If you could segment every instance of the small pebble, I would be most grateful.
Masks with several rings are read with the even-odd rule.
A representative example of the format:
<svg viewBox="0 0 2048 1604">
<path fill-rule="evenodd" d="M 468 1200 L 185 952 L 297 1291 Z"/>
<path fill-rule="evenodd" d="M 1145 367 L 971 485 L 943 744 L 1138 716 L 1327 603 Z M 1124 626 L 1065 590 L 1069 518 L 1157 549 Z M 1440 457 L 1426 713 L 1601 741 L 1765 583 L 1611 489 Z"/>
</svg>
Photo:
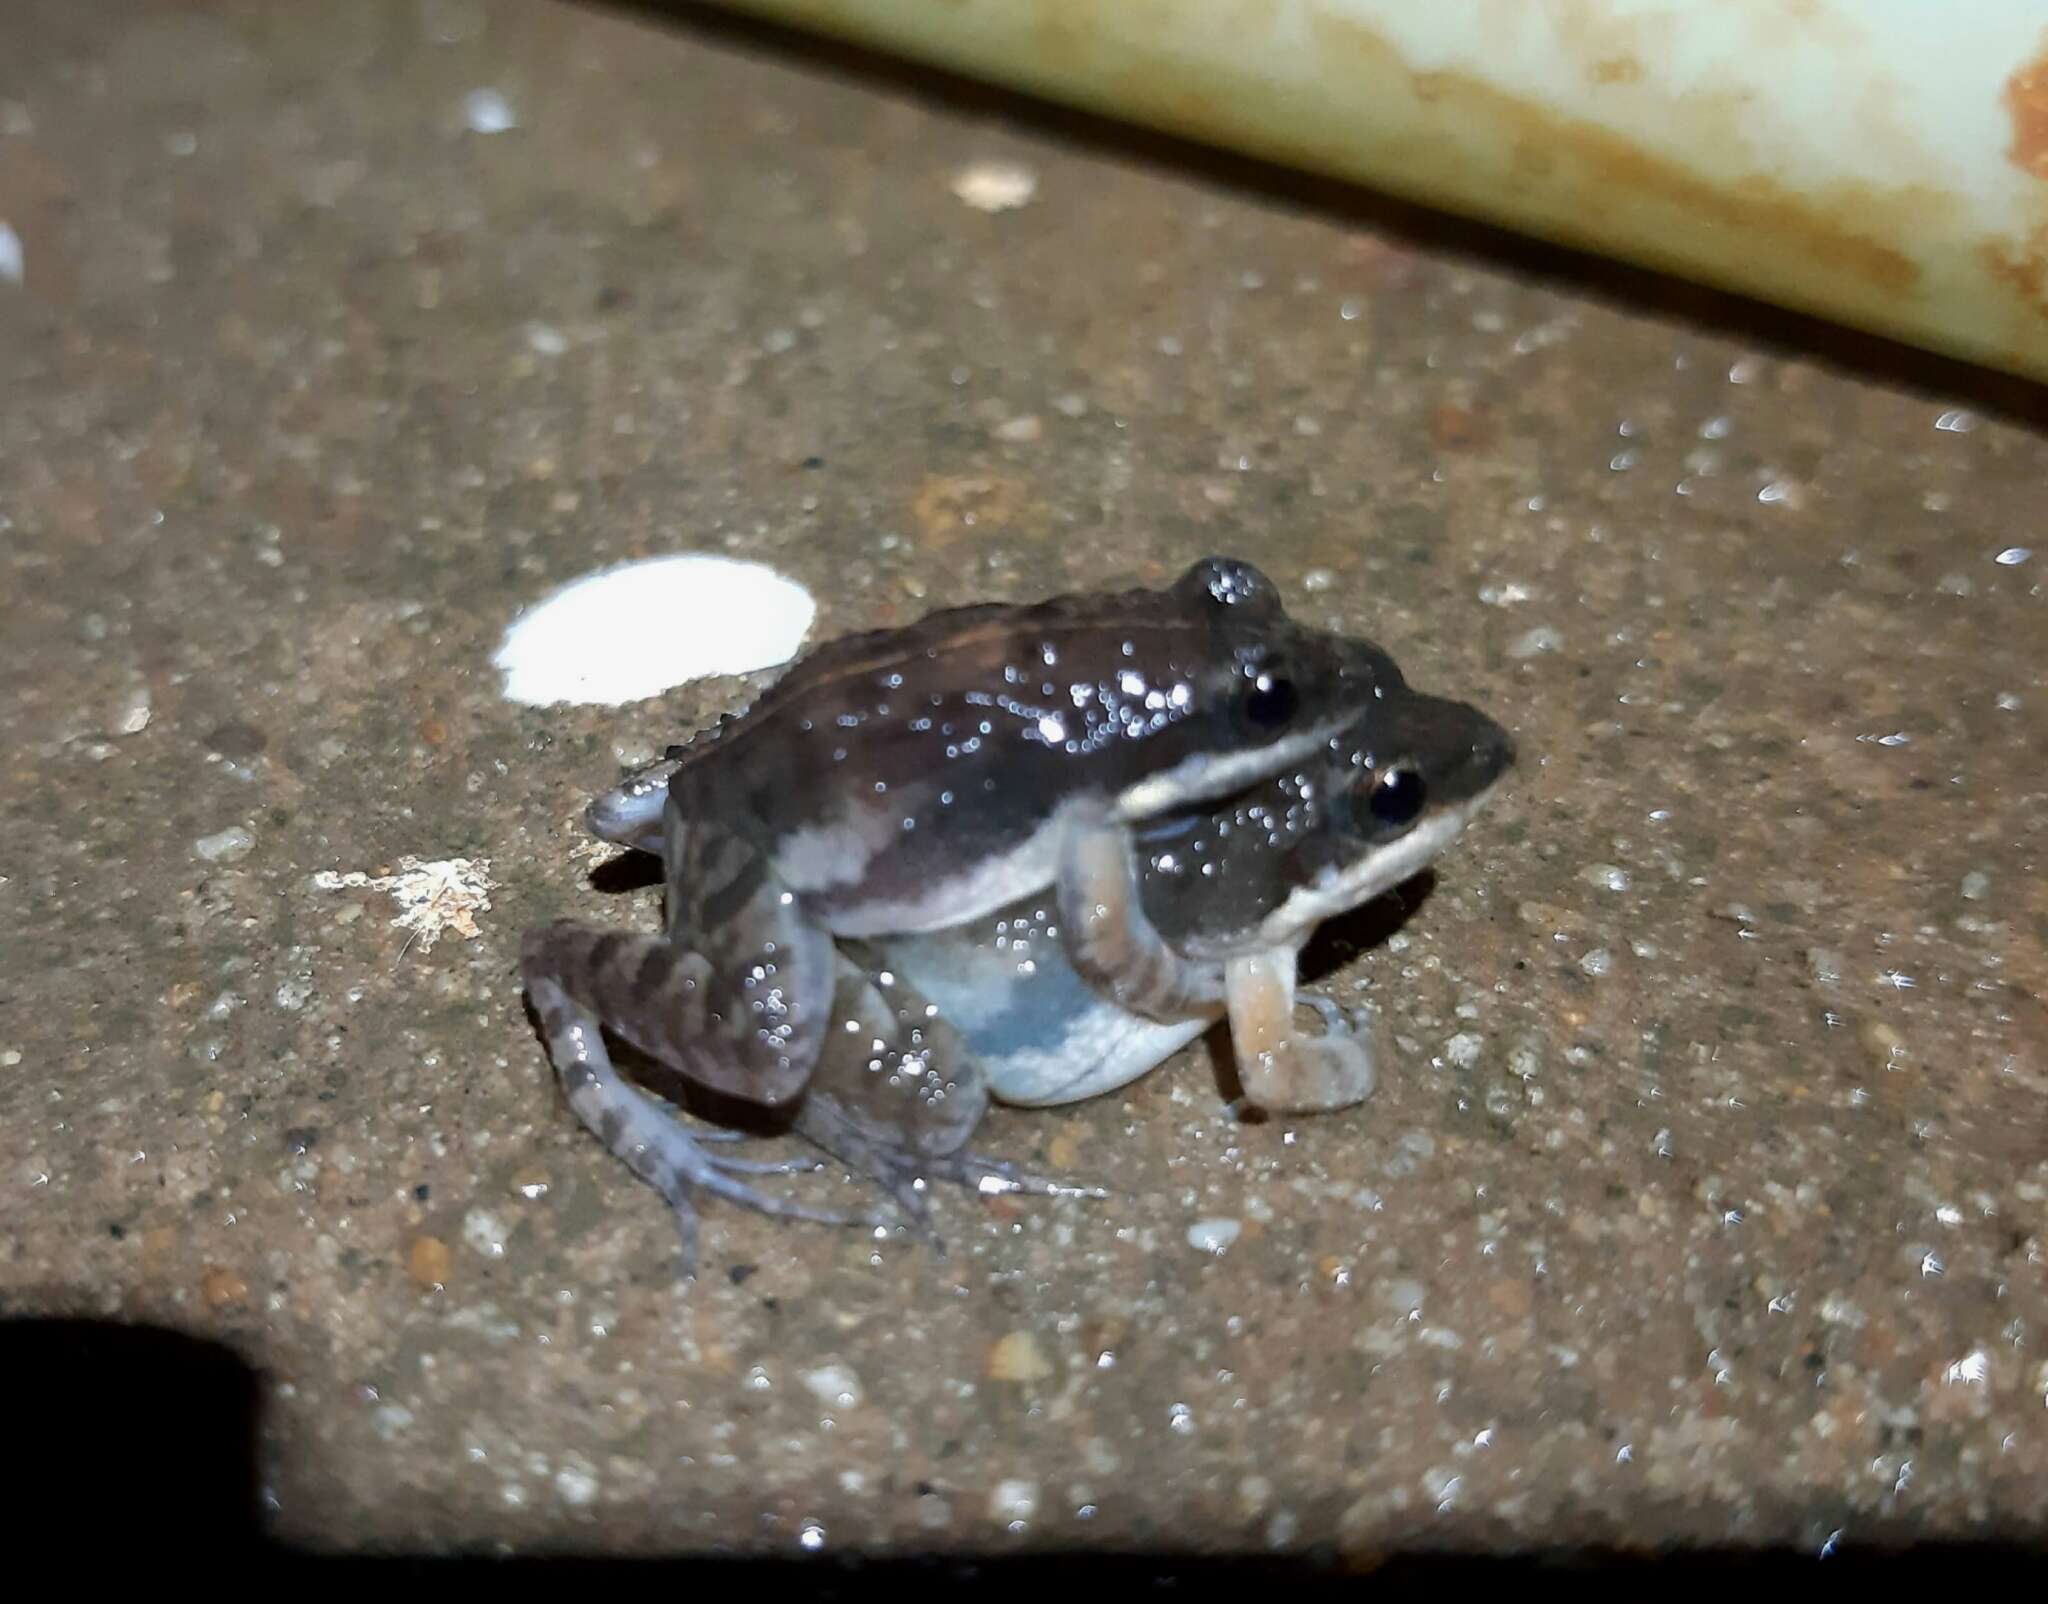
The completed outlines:
<svg viewBox="0 0 2048 1604">
<path fill-rule="evenodd" d="M 199 838 L 193 844 L 193 850 L 198 857 L 209 862 L 233 863 L 245 858 L 253 849 L 256 843 L 253 834 L 243 826 L 231 826 L 215 834 Z"/>
<path fill-rule="evenodd" d="M 1220 1256 L 1237 1240 L 1243 1228 L 1240 1220 L 1219 1217 L 1196 1221 L 1187 1228 L 1187 1241 L 1196 1249 Z"/>
<path fill-rule="evenodd" d="M 1832 985 L 1839 983 L 1844 969 L 1844 959 L 1838 951 L 1822 947 L 1808 948 L 1805 955 L 1809 974 L 1817 984 Z"/>
<path fill-rule="evenodd" d="M 986 160 L 973 163 L 956 173 L 950 187 L 957 198 L 974 209 L 994 213 L 1020 208 L 1034 198 L 1039 182 L 1036 172 L 1023 164 L 997 160 Z"/>
<path fill-rule="evenodd" d="M 508 131 L 517 126 L 517 119 L 506 97 L 496 89 L 480 88 L 470 92 L 464 99 L 464 114 L 466 125 L 474 132 L 482 134 L 494 134 Z"/>
<path fill-rule="evenodd" d="M 462 1226 L 462 1238 L 474 1251 L 487 1258 L 498 1259 L 505 1255 L 508 1231 L 502 1219 L 493 1212 L 482 1209 L 472 1209 L 464 1218 Z"/>
<path fill-rule="evenodd" d="M 1860 1028 L 1859 1037 L 1865 1049 L 1881 1068 L 1899 1068 L 1906 1054 L 1906 1043 L 1900 1033 L 1885 1021 L 1872 1019 L 1865 1022 Z"/>
<path fill-rule="evenodd" d="M 1044 1380 L 1052 1375 L 1052 1367 L 1030 1331 L 1019 1329 L 1006 1334 L 992 1347 L 986 1368 L 987 1375 L 991 1380 L 1014 1382 L 1032 1382 Z"/>
<path fill-rule="evenodd" d="M 1982 871 L 1971 871 L 1963 876 L 1960 886 L 1960 894 L 1964 899 L 1973 901 L 1982 900 L 1988 893 L 1990 886 L 1989 876 Z"/>
<path fill-rule="evenodd" d="M 585 1464 L 569 1464 L 558 1470 L 555 1477 L 556 1491 L 564 1503 L 572 1507 L 586 1507 L 593 1503 L 600 1489 L 595 1473 Z"/>
<path fill-rule="evenodd" d="M 988 1505 L 989 1514 L 993 1519 L 1006 1523 L 1031 1520 L 1036 1515 L 1040 1500 L 1040 1488 L 1037 1482 L 1022 1478 L 1007 1478 L 995 1484 L 990 1494 Z"/>
<path fill-rule="evenodd" d="M 863 1394 L 860 1378 L 849 1366 L 835 1361 L 819 1366 L 804 1373 L 802 1378 L 805 1385 L 819 1401 L 829 1407 L 852 1408 L 861 1402 Z"/>
<path fill-rule="evenodd" d="M 1560 631 L 1546 626 L 1538 626 L 1523 633 L 1506 647 L 1508 657 L 1519 659 L 1525 659 L 1561 650 L 1564 644 L 1564 637 Z"/>
<path fill-rule="evenodd" d="M 152 716 L 151 696 L 147 687 L 136 687 L 117 709 L 114 723 L 116 735 L 132 735 L 140 733 L 147 728 Z"/>
<path fill-rule="evenodd" d="M 992 431 L 994 438 L 1007 443 L 1030 443 L 1039 440 L 1043 434 L 1043 422 L 1036 414 L 1027 414 L 1001 422 Z"/>
<path fill-rule="evenodd" d="M 225 1268 L 214 1266 L 207 1269 L 202 1279 L 202 1294 L 210 1307 L 223 1308 L 241 1303 L 247 1297 L 248 1287 L 244 1278 Z"/>
<path fill-rule="evenodd" d="M 451 1269 L 451 1255 L 447 1243 L 433 1235 L 424 1235 L 415 1239 L 410 1249 L 408 1261 L 409 1272 L 416 1283 L 423 1288 L 433 1290 L 444 1287 L 448 1281 Z"/>
<path fill-rule="evenodd" d="M 1426 1296 L 1426 1290 L 1422 1283 L 1412 1279 L 1400 1278 L 1387 1282 L 1383 1289 L 1383 1297 L 1387 1305 L 1397 1314 L 1406 1315 L 1414 1313 L 1422 1307 Z"/>
</svg>

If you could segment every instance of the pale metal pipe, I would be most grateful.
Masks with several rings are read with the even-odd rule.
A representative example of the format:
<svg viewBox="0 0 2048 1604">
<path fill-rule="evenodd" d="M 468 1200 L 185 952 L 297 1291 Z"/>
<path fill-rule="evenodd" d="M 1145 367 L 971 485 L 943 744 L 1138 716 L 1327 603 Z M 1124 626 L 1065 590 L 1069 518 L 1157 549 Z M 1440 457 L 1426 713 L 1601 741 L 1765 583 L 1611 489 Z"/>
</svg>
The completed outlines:
<svg viewBox="0 0 2048 1604">
<path fill-rule="evenodd" d="M 727 4 L 1117 117 L 1331 175 L 2017 372 L 2048 379 L 2048 3 L 2038 0 L 1013 0 L 723 0 Z"/>
</svg>

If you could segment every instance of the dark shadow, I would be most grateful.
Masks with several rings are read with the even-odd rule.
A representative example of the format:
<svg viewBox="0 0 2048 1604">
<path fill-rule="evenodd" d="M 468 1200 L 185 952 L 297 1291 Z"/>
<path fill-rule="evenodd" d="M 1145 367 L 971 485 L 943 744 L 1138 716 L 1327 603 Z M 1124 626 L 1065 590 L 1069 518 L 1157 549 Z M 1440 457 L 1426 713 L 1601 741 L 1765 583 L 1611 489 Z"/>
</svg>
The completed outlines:
<svg viewBox="0 0 2048 1604">
<path fill-rule="evenodd" d="M 260 1522 L 256 1450 L 260 1400 L 259 1375 L 242 1358 L 221 1344 L 169 1330 L 88 1319 L 0 1318 L 0 1375 L 6 1378 L 5 1438 L 10 1469 L 5 1521 L 23 1580 L 60 1555 L 75 1579 L 96 1571 L 102 1559 L 124 1555 L 167 1566 L 166 1574 L 193 1574 L 192 1561 L 214 1574 L 222 1563 L 258 1559 L 265 1551 Z"/>
<path fill-rule="evenodd" d="M 603 1587 L 644 1582 L 683 1589 L 681 1596 L 718 1598 L 730 1588 L 790 1587 L 792 1597 L 905 1601 L 927 1597 L 1047 1597 L 1050 1589 L 1081 1585 L 1157 1597 L 1214 1587 L 1278 1586 L 1405 1596 L 1448 1586 L 1488 1586 L 1496 1598 L 1535 1581 L 1568 1581 L 1580 1588 L 1684 1580 L 1720 1584 L 1771 1580 L 1925 1582 L 1952 1589 L 1996 1578 L 2003 1596 L 2028 1596 L 2025 1576 L 2048 1574 L 2048 1548 L 2038 1541 L 1842 1547 L 1824 1562 L 1817 1552 L 1687 1547 L 1647 1553 L 1561 1544 L 1522 1554 L 1419 1553 L 1247 1555 L 1216 1546 L 998 1557 L 866 1558 L 845 1549 L 813 1558 L 690 1556 L 629 1562 L 590 1553 L 538 1553 L 515 1559 L 454 1547 L 445 1555 L 305 1553 L 271 1542 L 263 1535 L 256 1451 L 263 1378 L 246 1361 L 219 1343 L 159 1328 L 88 1319 L 0 1318 L 0 1364 L 9 1380 L 6 1438 L 11 1466 L 7 1527 L 16 1574 L 27 1579 L 55 1561 L 70 1578 L 132 1568 L 158 1586 L 171 1575 L 203 1576 L 210 1585 L 249 1574 L 327 1574 L 378 1581 L 413 1577 Z M 323 1534 L 337 1550 L 350 1542 L 345 1528 Z"/>
<path fill-rule="evenodd" d="M 1364 953 L 1380 946 L 1401 928 L 1424 906 L 1438 884 L 1435 870 L 1426 868 L 1386 894 L 1321 924 L 1301 954 L 1299 973 L 1302 986 L 1313 986 Z"/>
<path fill-rule="evenodd" d="M 1695 1583 L 1695 1597 L 1717 1585 L 1799 1581 L 1808 1587 L 1840 1582 L 2020 1582 L 2043 1571 L 2043 1553 L 2019 1547 L 1933 1545 L 1819 1560 L 1806 1554 L 1690 1549 L 1654 1554 L 1600 1550 L 1558 1550 L 1517 1557 L 1442 1555 L 1387 1557 L 1370 1566 L 1327 1558 L 1246 1557 L 1229 1555 L 1052 1553 L 1020 1558 L 861 1561 L 857 1558 L 620 1560 L 562 1557 L 499 1560 L 480 1557 L 300 1560 L 304 1569 L 358 1575 L 363 1579 L 497 1580 L 601 1587 L 616 1584 L 688 1585 L 690 1596 L 716 1597 L 720 1587 L 788 1589 L 787 1597 L 824 1601 L 873 1599 L 888 1604 L 927 1598 L 957 1602 L 967 1587 L 978 1600 L 1043 1599 L 1058 1590 L 1080 1587 L 1130 1599 L 1227 1596 L 1222 1589 L 1286 1587 L 1290 1597 L 1407 1598 L 1439 1593 L 1447 1587 L 1483 1587 L 1500 1599 L 1531 1583 L 1571 1584 L 1578 1599 L 1625 1596 L 1647 1584 Z"/>
<path fill-rule="evenodd" d="M 593 866 L 585 878 L 593 890 L 608 895 L 631 893 L 663 883 L 664 867 L 661 857 L 651 853 L 629 850 Z"/>
<path fill-rule="evenodd" d="M 1418 250 L 1452 255 L 1575 295 L 1601 299 L 1636 313 L 1703 326 L 1728 337 L 1817 360 L 1877 382 L 1902 387 L 2036 427 L 2048 426 L 2048 386 L 1755 300 L 1441 212 L 1359 186 L 1061 106 L 878 51 L 689 0 L 607 0 L 608 7 L 704 41 L 898 95 L 914 95 L 945 112 L 1000 122 L 1037 137 L 1057 140 L 1097 157 L 1161 169 L 1396 239 Z"/>
</svg>

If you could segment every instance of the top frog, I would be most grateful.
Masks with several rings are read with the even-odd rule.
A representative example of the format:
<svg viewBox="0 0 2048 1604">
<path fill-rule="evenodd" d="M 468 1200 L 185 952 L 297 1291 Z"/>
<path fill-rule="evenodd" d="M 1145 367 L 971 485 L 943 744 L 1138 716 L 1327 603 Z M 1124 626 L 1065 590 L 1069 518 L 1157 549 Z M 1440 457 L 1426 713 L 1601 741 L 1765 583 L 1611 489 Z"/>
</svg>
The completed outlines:
<svg viewBox="0 0 2048 1604">
<path fill-rule="evenodd" d="M 1212 557 L 1167 588 L 945 610 L 901 630 L 845 637 L 809 653 L 758 703 L 598 800 L 589 819 L 598 836 L 663 855 L 667 872 L 667 939 L 557 924 L 530 933 L 523 958 L 526 978 L 573 1108 L 617 1153 L 665 1193 L 687 1224 L 693 1189 L 799 1215 L 734 1178 L 757 1167 L 711 1155 L 613 1070 L 597 1031 L 600 1022 L 696 1084 L 770 1108 L 798 1100 L 816 1068 L 848 962 L 834 942 L 955 929 L 1038 891 L 1056 895 L 1066 956 L 1077 975 L 1134 1015 L 1183 1019 L 1208 980 L 1180 959 L 1142 915 L 1134 826 L 1207 807 L 1309 761 L 1404 683 L 1379 648 L 1290 621 L 1267 577 L 1245 562 Z M 877 1045 L 916 1094 L 943 1101 L 950 1083 L 904 1022 L 900 1040 Z M 1293 1106 L 1338 1106 L 1364 1091 L 1331 1087 Z"/>
</svg>

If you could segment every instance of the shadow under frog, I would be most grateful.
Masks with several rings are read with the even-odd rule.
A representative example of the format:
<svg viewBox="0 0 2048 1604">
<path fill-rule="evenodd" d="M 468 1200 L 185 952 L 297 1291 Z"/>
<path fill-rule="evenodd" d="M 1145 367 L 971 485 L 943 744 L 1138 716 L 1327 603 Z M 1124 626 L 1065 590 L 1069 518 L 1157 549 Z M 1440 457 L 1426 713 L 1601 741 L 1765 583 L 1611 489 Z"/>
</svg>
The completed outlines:
<svg viewBox="0 0 2048 1604">
<path fill-rule="evenodd" d="M 833 641 L 799 662 L 758 705 L 599 798 L 589 815 L 596 834 L 662 856 L 668 909 L 665 937 L 560 922 L 528 933 L 521 966 L 568 1101 L 585 1124 L 671 1203 L 693 1273 L 698 1193 L 824 1223 L 883 1223 L 775 1197 L 748 1178 L 812 1166 L 748 1160 L 713 1150 L 727 1133 L 688 1129 L 613 1067 L 603 1030 L 708 1092 L 791 1113 L 790 1127 L 887 1189 L 919 1226 L 926 1182 L 948 1180 L 985 1190 L 1068 1191 L 967 1150 L 989 1099 L 1038 1106 L 1093 1096 L 1127 1083 L 1227 1016 L 1247 1100 L 1274 1111 L 1343 1108 L 1369 1093 L 1375 1074 L 1369 1045 L 1340 1027 L 1310 1039 L 1293 1028 L 1297 954 L 1318 924 L 1407 880 L 1454 838 L 1512 760 L 1506 734 L 1476 709 L 1412 692 L 1384 651 L 1288 620 L 1268 580 L 1248 563 L 1210 558 L 1169 588 L 940 612 L 907 629 Z"/>
</svg>

